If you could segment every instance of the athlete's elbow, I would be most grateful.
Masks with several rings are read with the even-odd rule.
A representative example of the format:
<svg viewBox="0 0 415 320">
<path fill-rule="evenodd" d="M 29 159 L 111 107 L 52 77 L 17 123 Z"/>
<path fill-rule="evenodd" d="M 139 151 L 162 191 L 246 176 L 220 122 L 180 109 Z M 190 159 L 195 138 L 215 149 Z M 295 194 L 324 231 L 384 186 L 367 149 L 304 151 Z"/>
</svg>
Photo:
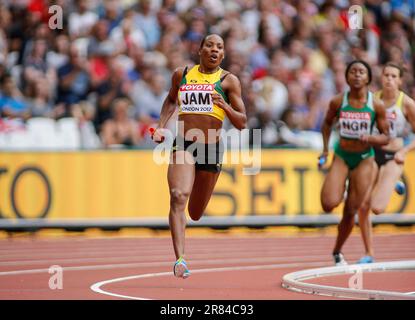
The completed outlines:
<svg viewBox="0 0 415 320">
<path fill-rule="evenodd" d="M 242 130 L 247 128 L 247 120 L 245 116 L 241 121 L 238 122 L 235 127 L 239 130 Z"/>
<path fill-rule="evenodd" d="M 244 123 L 240 124 L 242 125 L 237 126 L 238 131 L 239 130 L 242 130 L 247 128 L 247 126 L 246 122 Z"/>
</svg>

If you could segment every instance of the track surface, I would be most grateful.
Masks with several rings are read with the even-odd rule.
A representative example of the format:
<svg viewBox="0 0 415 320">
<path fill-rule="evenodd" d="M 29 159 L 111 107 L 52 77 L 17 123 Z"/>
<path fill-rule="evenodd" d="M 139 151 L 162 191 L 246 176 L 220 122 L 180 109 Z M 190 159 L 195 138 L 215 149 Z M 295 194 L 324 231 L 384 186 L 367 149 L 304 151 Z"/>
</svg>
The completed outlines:
<svg viewBox="0 0 415 320">
<path fill-rule="evenodd" d="M 330 253 L 335 240 L 333 235 L 323 236 L 297 236 L 283 237 L 244 234 L 239 236 L 221 234 L 203 238 L 199 237 L 187 237 L 187 259 L 192 273 L 191 277 L 185 280 L 173 278 L 171 271 L 174 259 L 170 237 L 150 238 L 146 237 L 128 238 L 109 237 L 105 238 L 67 237 L 54 239 L 42 238 L 22 238 L 0 239 L 0 299 L 119 299 L 132 298 L 137 299 L 192 300 L 229 300 L 240 299 L 244 300 L 313 299 L 330 299 L 324 297 L 291 292 L 281 288 L 281 277 L 287 273 L 312 268 L 332 265 Z M 415 259 L 415 234 L 387 234 L 375 235 L 374 242 L 377 262 Z M 415 272 L 405 272 L 363 274 L 363 288 L 404 292 L 415 292 Z M 353 263 L 361 256 L 363 249 L 360 237 L 353 235 L 344 248 L 346 259 Z M 63 289 L 50 290 L 49 285 L 50 278 L 54 275 L 47 272 L 53 264 L 63 267 Z M 349 276 L 338 276 L 315 279 L 310 282 L 343 287 L 348 287 Z M 90 288 L 94 285 L 95 291 Z"/>
</svg>

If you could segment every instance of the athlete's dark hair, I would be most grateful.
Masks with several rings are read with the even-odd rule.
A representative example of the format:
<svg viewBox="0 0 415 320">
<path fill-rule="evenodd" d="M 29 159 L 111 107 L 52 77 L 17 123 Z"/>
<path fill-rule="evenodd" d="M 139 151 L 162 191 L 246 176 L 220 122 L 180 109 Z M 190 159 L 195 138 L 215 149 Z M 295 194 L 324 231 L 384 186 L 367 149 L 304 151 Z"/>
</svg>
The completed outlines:
<svg viewBox="0 0 415 320">
<path fill-rule="evenodd" d="M 201 41 L 199 49 L 201 49 L 203 46 L 206 40 L 206 38 L 210 35 L 205 35 Z"/>
<path fill-rule="evenodd" d="M 199 49 L 203 49 L 202 48 L 206 40 L 209 36 L 215 35 L 217 34 L 209 34 L 205 35 L 201 41 Z M 221 36 L 217 35 L 218 36 L 222 38 Z"/>
<path fill-rule="evenodd" d="M 384 65 L 383 70 L 384 71 L 386 67 L 391 67 L 395 68 L 399 70 L 399 75 L 400 79 L 402 77 L 404 73 L 404 69 L 399 65 L 393 62 L 388 62 Z"/>
<path fill-rule="evenodd" d="M 348 64 L 346 68 L 345 73 L 346 80 L 347 80 L 347 76 L 350 69 L 354 64 L 359 63 L 363 64 L 366 68 L 368 72 L 369 83 L 368 81 L 368 83 L 369 85 L 372 79 L 372 73 L 370 65 L 365 61 L 361 60 L 354 60 Z"/>
</svg>

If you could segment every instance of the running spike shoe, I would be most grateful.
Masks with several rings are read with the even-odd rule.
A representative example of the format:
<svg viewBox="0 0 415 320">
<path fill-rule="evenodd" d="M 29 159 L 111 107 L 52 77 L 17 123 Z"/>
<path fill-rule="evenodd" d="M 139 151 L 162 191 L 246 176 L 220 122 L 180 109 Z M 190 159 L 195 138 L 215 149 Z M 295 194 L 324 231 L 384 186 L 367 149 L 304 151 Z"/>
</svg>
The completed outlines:
<svg viewBox="0 0 415 320">
<path fill-rule="evenodd" d="M 344 258 L 343 254 L 341 253 L 333 253 L 333 257 L 335 265 L 337 266 L 341 266 L 346 265 L 348 264 Z"/>
<path fill-rule="evenodd" d="M 188 269 L 187 264 L 182 256 L 175 262 L 173 269 L 174 274 L 176 277 L 185 279 L 189 277 L 190 276 L 190 272 Z"/>
<path fill-rule="evenodd" d="M 372 256 L 366 255 L 367 256 L 363 256 L 359 261 L 358 259 L 357 264 L 373 263 L 374 262 L 374 258 Z"/>
</svg>

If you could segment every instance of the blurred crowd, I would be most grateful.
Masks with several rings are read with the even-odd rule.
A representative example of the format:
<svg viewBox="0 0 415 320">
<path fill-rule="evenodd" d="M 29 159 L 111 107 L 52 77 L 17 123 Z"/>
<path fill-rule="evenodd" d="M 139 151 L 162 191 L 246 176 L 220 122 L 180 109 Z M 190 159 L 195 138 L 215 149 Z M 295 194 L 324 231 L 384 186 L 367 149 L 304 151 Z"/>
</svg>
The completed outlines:
<svg viewBox="0 0 415 320">
<path fill-rule="evenodd" d="M 113 145 L 138 146 L 148 143 L 148 127 L 157 123 L 162 103 L 168 92 L 172 72 L 178 67 L 195 65 L 198 61 L 198 51 L 201 39 L 208 33 L 219 33 L 225 40 L 226 56 L 222 66 L 239 77 L 247 111 L 249 128 L 262 128 L 262 145 L 271 146 L 285 144 L 306 147 L 313 143 L 304 137 L 315 137 L 311 132 L 318 133 L 330 98 L 347 88 L 344 75 L 346 64 L 355 58 L 366 60 L 372 67 L 373 75 L 372 90 L 378 90 L 382 65 L 391 60 L 405 68 L 403 91 L 415 98 L 414 68 L 415 64 L 415 6 L 412 0 L 369 1 L 335 0 L 330 1 L 312 0 L 152 0 L 0 0 L 0 110 L 2 119 L 18 119 L 22 121 L 35 117 L 61 118 L 74 116 L 80 123 L 91 122 L 104 147 Z M 361 29 L 349 28 L 349 9 L 353 4 L 362 7 L 363 18 Z"/>
</svg>

